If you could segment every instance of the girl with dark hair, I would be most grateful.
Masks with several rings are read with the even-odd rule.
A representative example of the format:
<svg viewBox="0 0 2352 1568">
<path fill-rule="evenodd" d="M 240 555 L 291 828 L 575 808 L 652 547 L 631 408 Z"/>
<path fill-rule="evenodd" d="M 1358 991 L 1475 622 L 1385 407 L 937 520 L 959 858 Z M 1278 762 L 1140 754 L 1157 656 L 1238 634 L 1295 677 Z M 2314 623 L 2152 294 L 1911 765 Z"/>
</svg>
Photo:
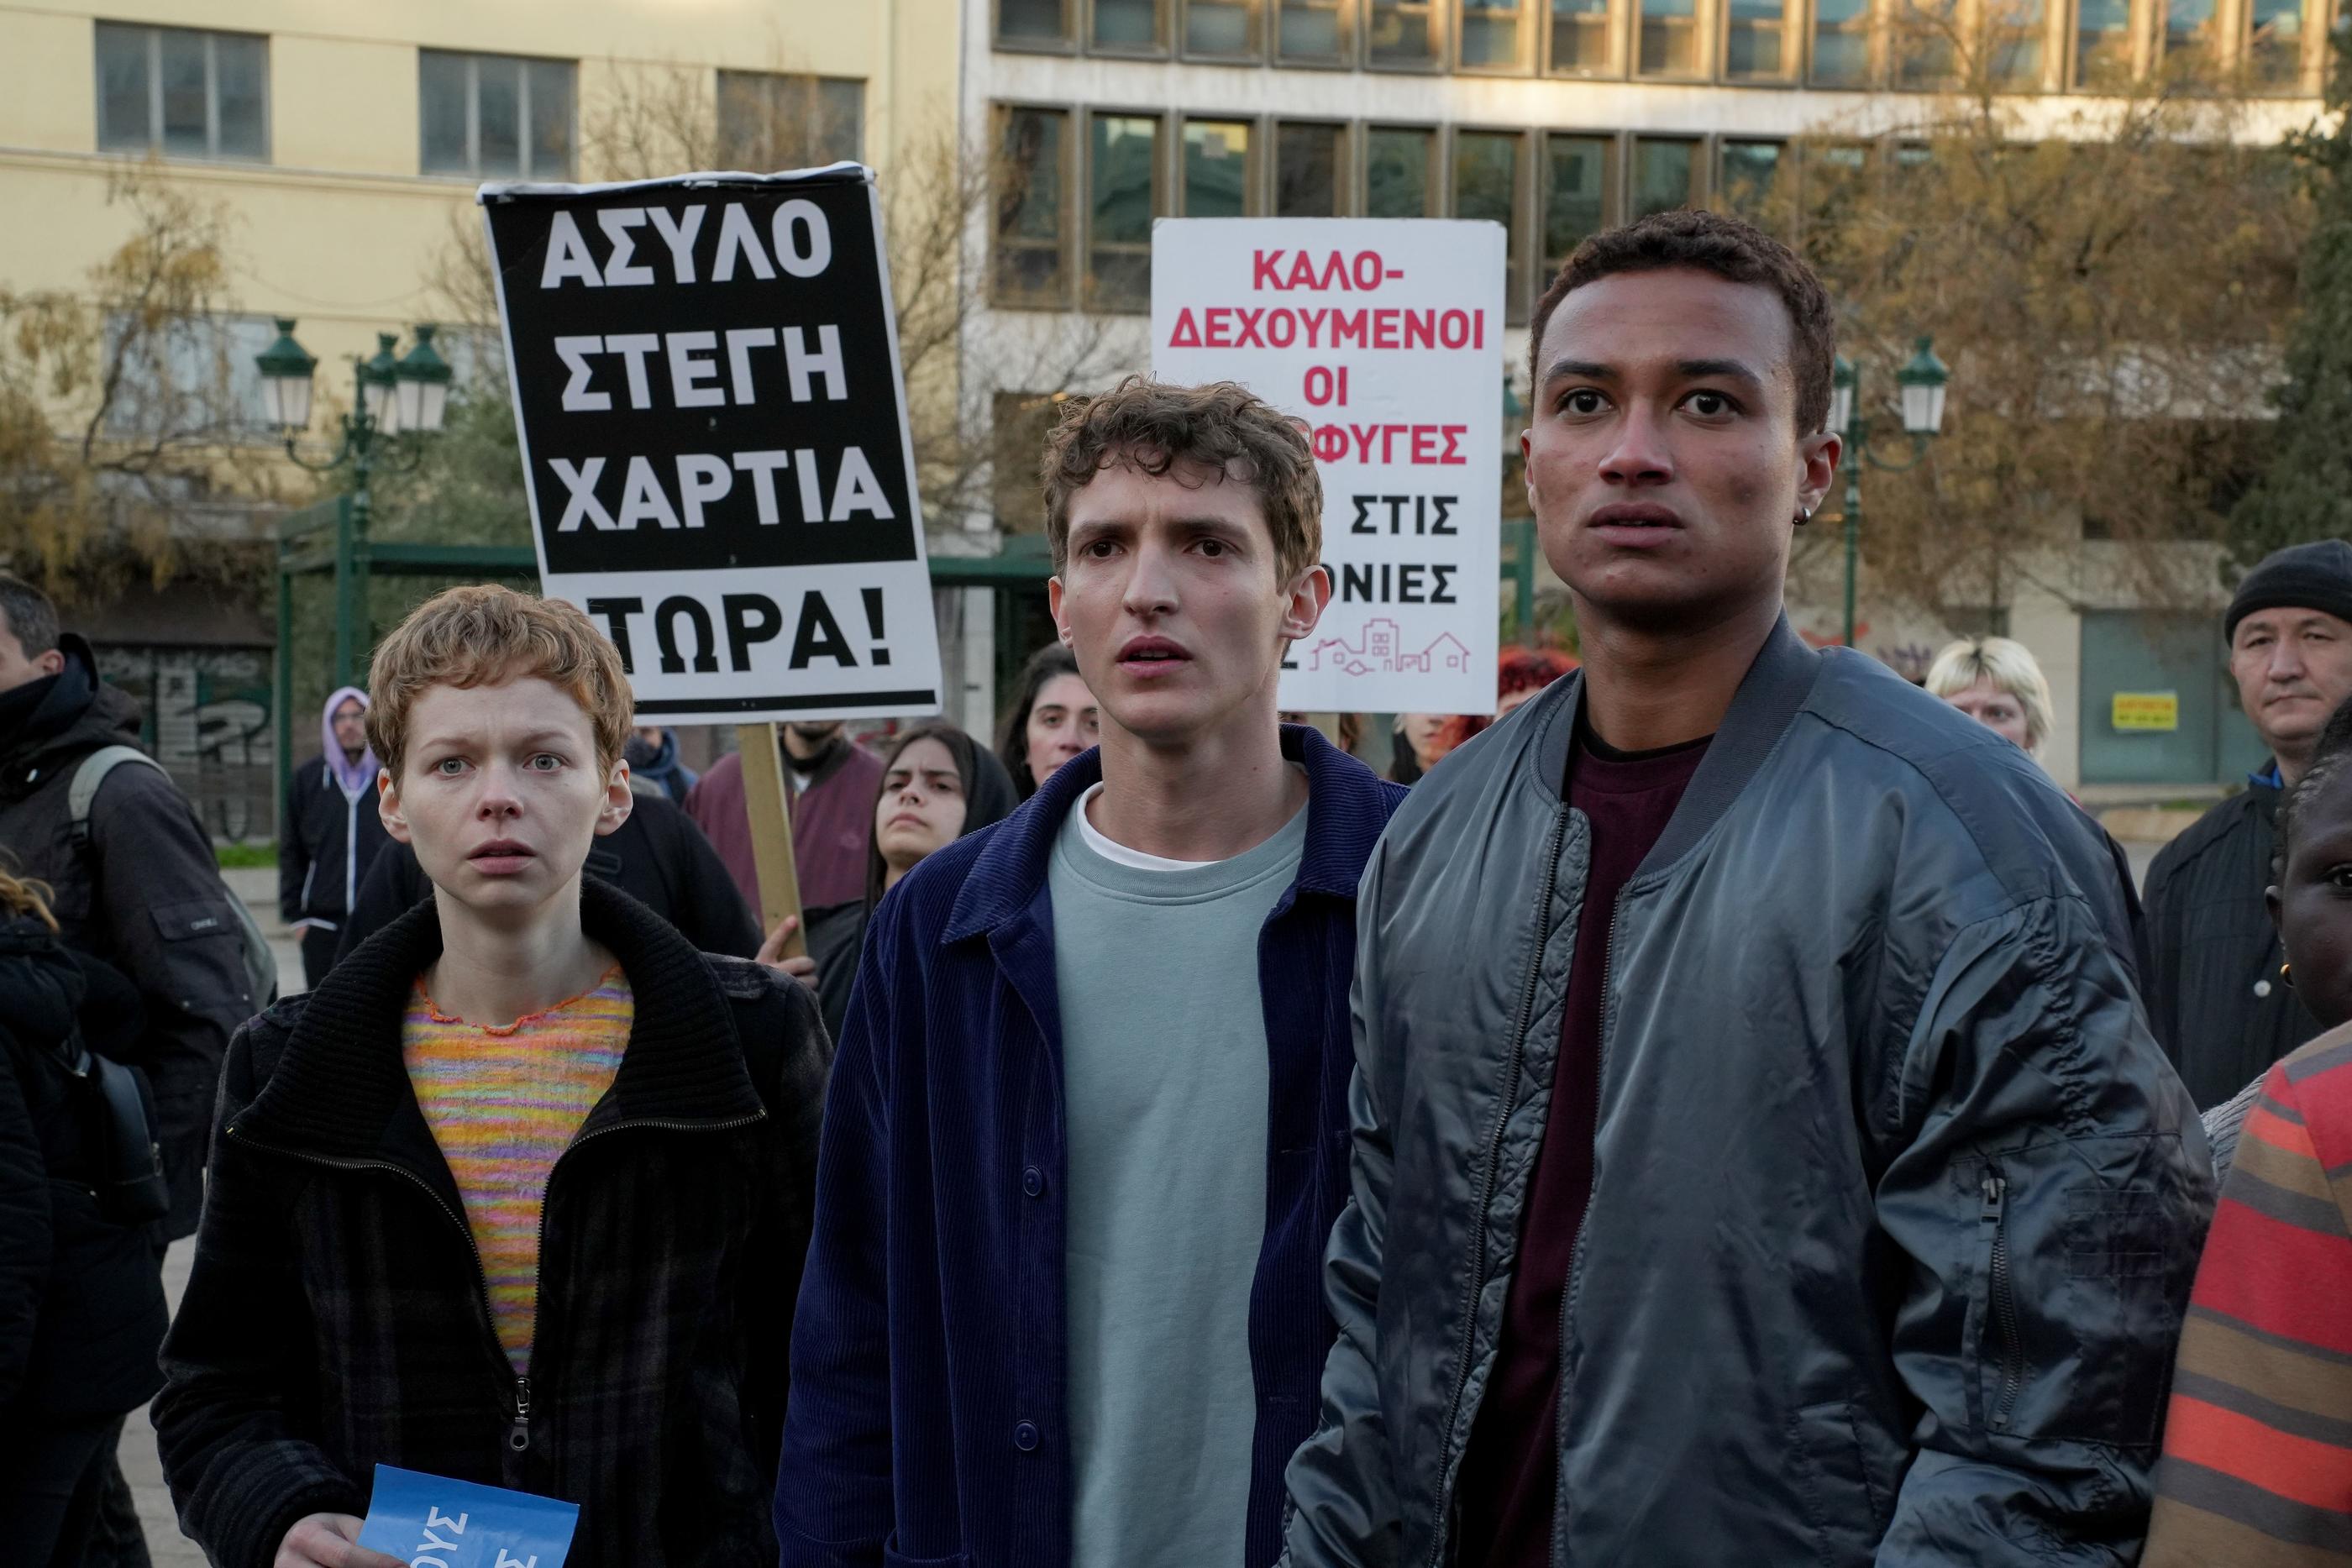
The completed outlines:
<svg viewBox="0 0 2352 1568">
<path fill-rule="evenodd" d="M 807 947 L 816 967 L 816 996 L 829 1030 L 837 1040 L 848 1005 L 868 917 L 886 892 L 923 858 L 959 838 L 1001 820 L 1015 808 L 1013 784 L 999 759 L 953 724 L 935 721 L 918 724 L 890 738 L 885 750 L 882 783 L 874 805 L 865 898 L 808 912 Z"/>
<path fill-rule="evenodd" d="M 2269 907 L 2288 960 L 2270 983 L 2292 986 L 2326 1032 L 2288 1055 L 2234 1100 L 2205 1114 L 2218 1166 L 2227 1171 L 2199 1269 L 2179 1354 L 2144 1564 L 2170 1568 L 2225 1562 L 2234 1568 L 2282 1568 L 2352 1552 L 2352 1398 L 2342 1375 L 2352 1341 L 2344 1307 L 2352 1289 L 2352 701 L 2327 723 L 2308 769 L 2282 800 Z"/>
<path fill-rule="evenodd" d="M 1098 742 L 1099 722 L 1097 701 L 1078 672 L 1075 653 L 1065 643 L 1052 643 L 1036 651 L 1023 668 L 1017 701 L 1006 716 L 997 737 L 996 751 L 1020 801 L 1030 798 L 1043 780 L 1063 763 L 1094 747 Z"/>
</svg>

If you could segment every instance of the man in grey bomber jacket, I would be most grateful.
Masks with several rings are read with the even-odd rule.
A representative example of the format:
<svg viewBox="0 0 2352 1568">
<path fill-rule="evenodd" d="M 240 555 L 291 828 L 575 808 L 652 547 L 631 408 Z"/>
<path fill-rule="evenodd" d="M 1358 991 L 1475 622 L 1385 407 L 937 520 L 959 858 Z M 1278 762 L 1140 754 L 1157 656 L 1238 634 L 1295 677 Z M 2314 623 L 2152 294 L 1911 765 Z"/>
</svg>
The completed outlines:
<svg viewBox="0 0 2352 1568">
<path fill-rule="evenodd" d="M 1433 769 L 1387 830 L 1360 893 L 1353 1198 L 1331 1238 L 1327 1291 L 1341 1332 L 1326 1370 L 1320 1427 L 1290 1464 L 1286 1561 L 1296 1567 L 1614 1565 L 2123 1563 L 2137 1552 L 2169 1367 L 2211 1184 L 2196 1112 L 2150 1038 L 2132 973 L 2131 895 L 2097 829 L 2018 751 L 1863 656 L 1807 648 L 1780 610 L 1790 541 L 1832 486 L 1841 444 L 1825 427 L 1835 325 L 1822 286 L 1788 249 L 1735 219 L 1676 212 L 1586 242 L 1546 295 L 1535 319 L 1527 478 L 1547 556 L 1573 592 L 1585 665 Z"/>
</svg>

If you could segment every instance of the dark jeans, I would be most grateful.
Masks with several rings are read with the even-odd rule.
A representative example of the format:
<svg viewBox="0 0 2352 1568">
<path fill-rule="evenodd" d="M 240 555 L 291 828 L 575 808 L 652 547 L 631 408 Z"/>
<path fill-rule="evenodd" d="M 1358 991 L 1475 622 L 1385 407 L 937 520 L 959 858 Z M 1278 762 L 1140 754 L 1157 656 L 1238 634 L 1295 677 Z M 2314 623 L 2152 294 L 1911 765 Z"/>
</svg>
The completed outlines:
<svg viewBox="0 0 2352 1568">
<path fill-rule="evenodd" d="M 58 1421 L 28 1416 L 0 1427 L 0 1543 L 5 1543 L 7 1563 L 26 1568 L 80 1568 L 90 1557 L 105 1481 L 126 1418 L 120 1416 Z"/>
<path fill-rule="evenodd" d="M 333 965 L 339 945 L 340 932 L 308 925 L 300 932 L 300 948 L 307 988 L 316 988 Z"/>
</svg>

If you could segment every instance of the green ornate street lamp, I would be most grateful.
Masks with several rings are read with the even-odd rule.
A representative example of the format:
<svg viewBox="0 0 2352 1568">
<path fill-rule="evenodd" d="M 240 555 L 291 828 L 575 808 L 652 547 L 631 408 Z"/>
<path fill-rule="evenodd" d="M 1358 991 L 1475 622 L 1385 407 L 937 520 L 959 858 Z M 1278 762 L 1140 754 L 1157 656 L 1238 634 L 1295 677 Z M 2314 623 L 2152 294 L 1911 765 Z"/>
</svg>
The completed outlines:
<svg viewBox="0 0 2352 1568">
<path fill-rule="evenodd" d="M 311 421 L 316 360 L 295 340 L 293 319 L 278 319 L 278 339 L 255 360 L 261 377 L 264 406 L 273 425 L 284 435 L 287 455 L 298 466 L 320 474 L 349 465 L 353 477 L 346 539 L 338 547 L 340 559 L 363 549 L 372 508 L 371 481 L 378 465 L 395 461 L 400 471 L 414 467 L 423 455 L 419 443 L 390 444 L 399 436 L 432 437 L 442 429 L 454 373 L 434 346 L 435 326 L 422 323 L 415 328 L 415 343 L 406 355 L 395 358 L 396 334 L 380 333 L 375 355 L 354 361 L 355 395 L 352 411 L 340 418 L 341 437 L 330 455 L 316 460 L 304 455 L 300 442 Z M 357 574 L 338 567 L 335 671 L 338 684 L 348 684 L 352 669 Z"/>
<path fill-rule="evenodd" d="M 1925 456 L 1928 442 L 1938 434 L 1944 419 L 1949 369 L 1934 354 L 1930 337 L 1917 337 L 1913 358 L 1896 371 L 1901 422 L 1911 441 L 1911 456 L 1899 461 L 1885 459 L 1868 451 L 1869 422 L 1859 394 L 1860 370 L 1842 355 L 1835 361 L 1829 429 L 1842 434 L 1846 484 L 1844 497 L 1844 644 L 1853 648 L 1856 636 L 1856 587 L 1862 514 L 1860 479 L 1864 461 L 1888 473 L 1910 470 Z"/>
</svg>

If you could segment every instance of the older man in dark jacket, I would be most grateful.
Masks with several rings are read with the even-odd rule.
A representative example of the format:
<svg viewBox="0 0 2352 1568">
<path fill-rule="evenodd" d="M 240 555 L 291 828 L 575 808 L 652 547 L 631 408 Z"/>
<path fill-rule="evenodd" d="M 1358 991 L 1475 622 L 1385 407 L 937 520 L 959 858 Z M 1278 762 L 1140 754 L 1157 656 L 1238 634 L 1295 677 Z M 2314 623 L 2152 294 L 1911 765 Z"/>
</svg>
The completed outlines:
<svg viewBox="0 0 2352 1568">
<path fill-rule="evenodd" d="M 230 1035 L 267 998 L 250 996 L 239 923 L 208 837 L 179 789 L 159 768 L 119 766 L 107 774 L 91 804 L 87 844 L 75 841 L 68 799 L 77 764 L 101 747 L 139 742 L 140 716 L 136 701 L 100 679 L 89 643 L 59 631 L 50 601 L 21 580 L 0 574 L 0 841 L 23 875 L 47 883 L 67 941 L 122 970 L 142 992 L 149 1035 L 142 1061 L 154 1089 L 172 1203 L 165 1236 L 174 1240 L 196 1229 L 212 1105 L 221 1061 Z"/>
<path fill-rule="evenodd" d="M 1824 428 L 1834 320 L 1818 280 L 1783 246 L 1733 219 L 1675 213 L 1586 243 L 1537 314 L 1528 484 L 1548 555 L 1575 593 L 1586 666 L 1445 760 L 1393 819 L 1360 891 L 1353 1201 L 1333 1232 L 1327 1288 L 1341 1332 L 1324 1375 L 1322 1425 L 1291 1463 L 1287 1560 L 1298 1568 L 1741 1563 L 2012 1565 L 2128 1563 L 2144 1531 L 2159 1412 L 2210 1181 L 2195 1112 L 2148 1036 L 2132 981 L 2126 897 L 2097 830 L 2019 750 L 1860 655 L 1807 648 L 1779 611 L 1790 539 L 1832 484 L 1839 445 Z"/>
</svg>

